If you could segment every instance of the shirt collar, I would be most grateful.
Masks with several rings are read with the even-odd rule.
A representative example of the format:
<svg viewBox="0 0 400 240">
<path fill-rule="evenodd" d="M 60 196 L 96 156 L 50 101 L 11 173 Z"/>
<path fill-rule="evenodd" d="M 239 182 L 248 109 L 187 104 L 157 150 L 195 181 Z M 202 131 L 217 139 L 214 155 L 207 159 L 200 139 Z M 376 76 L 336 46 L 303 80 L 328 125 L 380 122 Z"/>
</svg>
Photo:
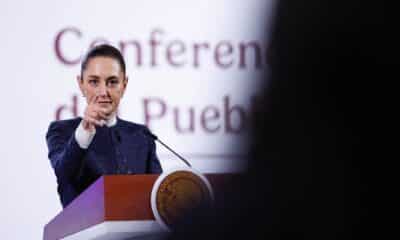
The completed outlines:
<svg viewBox="0 0 400 240">
<path fill-rule="evenodd" d="M 106 123 L 107 128 L 108 127 L 112 127 L 116 125 L 117 121 L 116 113 L 117 112 L 113 113 Z"/>
</svg>

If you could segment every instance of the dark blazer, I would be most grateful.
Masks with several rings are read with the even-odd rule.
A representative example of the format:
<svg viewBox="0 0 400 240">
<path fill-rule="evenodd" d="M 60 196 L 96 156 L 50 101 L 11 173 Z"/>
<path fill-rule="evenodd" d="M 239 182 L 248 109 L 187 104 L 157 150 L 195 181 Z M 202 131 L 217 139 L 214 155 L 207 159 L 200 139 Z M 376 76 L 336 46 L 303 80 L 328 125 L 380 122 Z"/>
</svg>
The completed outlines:
<svg viewBox="0 0 400 240">
<path fill-rule="evenodd" d="M 46 138 L 49 151 L 48 156 L 57 178 L 59 195 L 63 207 L 65 207 L 89 186 L 102 175 L 113 174 L 130 174 L 161 173 L 162 170 L 158 159 L 156 155 L 155 141 L 143 132 L 147 129 L 145 126 L 118 119 L 116 125 L 112 127 L 97 127 L 95 135 L 88 149 L 82 149 L 75 140 L 75 131 L 81 120 L 81 117 L 69 120 L 64 120 L 52 122 L 49 127 Z"/>
</svg>

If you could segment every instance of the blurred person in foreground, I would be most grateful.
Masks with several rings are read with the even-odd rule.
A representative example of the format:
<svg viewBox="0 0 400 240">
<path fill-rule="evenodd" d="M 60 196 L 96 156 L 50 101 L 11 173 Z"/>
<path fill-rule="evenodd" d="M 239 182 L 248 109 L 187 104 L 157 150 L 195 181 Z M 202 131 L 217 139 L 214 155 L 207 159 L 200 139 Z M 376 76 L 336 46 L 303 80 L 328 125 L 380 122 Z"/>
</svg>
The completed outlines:
<svg viewBox="0 0 400 240">
<path fill-rule="evenodd" d="M 253 146 L 246 179 L 227 191 L 223 201 L 217 203 L 212 211 L 196 211 L 173 230 L 170 239 L 331 239 L 353 239 L 370 237 L 375 229 L 372 216 L 371 184 L 377 179 L 374 164 L 367 160 L 371 157 L 378 160 L 376 146 L 368 148 L 369 135 L 374 129 L 378 104 L 378 100 L 374 94 L 377 90 L 377 81 L 386 81 L 389 59 L 384 56 L 383 4 L 352 1 L 288 1 L 282 0 L 277 3 L 271 36 L 268 40 L 270 73 L 268 77 L 264 98 L 254 116 Z"/>
<path fill-rule="evenodd" d="M 109 45 L 104 44 L 96 46 L 88 51 L 82 62 L 81 73 L 77 78 L 77 82 L 81 91 L 87 102 L 83 117 L 52 122 L 49 127 L 46 137 L 49 151 L 48 156 L 57 177 L 59 196 L 64 208 L 89 186 L 102 175 L 111 174 L 129 174 L 160 173 L 162 170 L 156 154 L 155 142 L 143 132 L 147 130 L 145 126 L 120 119 L 117 115 L 119 103 L 123 96 L 128 83 L 125 62 L 119 50 Z"/>
</svg>

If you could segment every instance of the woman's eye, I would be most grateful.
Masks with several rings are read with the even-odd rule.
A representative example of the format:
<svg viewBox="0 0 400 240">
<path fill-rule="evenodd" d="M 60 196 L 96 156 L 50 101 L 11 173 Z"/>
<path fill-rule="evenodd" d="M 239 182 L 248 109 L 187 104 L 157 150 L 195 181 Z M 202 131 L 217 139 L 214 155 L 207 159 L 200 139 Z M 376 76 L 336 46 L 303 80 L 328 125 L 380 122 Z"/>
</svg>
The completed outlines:
<svg viewBox="0 0 400 240">
<path fill-rule="evenodd" d="M 118 84 L 118 80 L 110 80 L 108 83 L 109 85 L 114 86 Z"/>
<path fill-rule="evenodd" d="M 91 79 L 93 80 L 89 80 L 89 84 L 92 85 L 97 85 L 98 81 L 99 80 L 97 80 Z"/>
</svg>

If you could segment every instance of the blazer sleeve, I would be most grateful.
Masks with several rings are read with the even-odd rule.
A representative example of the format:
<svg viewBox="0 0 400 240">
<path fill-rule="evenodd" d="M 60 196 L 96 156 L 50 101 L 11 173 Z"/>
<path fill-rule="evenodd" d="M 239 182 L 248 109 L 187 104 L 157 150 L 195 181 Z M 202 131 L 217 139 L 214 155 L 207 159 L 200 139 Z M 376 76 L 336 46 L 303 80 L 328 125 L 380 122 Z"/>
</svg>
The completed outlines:
<svg viewBox="0 0 400 240">
<path fill-rule="evenodd" d="M 49 150 L 48 155 L 49 159 L 57 177 L 58 181 L 63 183 L 73 181 L 78 173 L 82 163 L 86 150 L 81 148 L 76 141 L 74 134 L 75 131 L 76 130 L 65 124 L 58 122 L 54 122 L 50 124 L 46 137 L 48 149 Z"/>
</svg>

